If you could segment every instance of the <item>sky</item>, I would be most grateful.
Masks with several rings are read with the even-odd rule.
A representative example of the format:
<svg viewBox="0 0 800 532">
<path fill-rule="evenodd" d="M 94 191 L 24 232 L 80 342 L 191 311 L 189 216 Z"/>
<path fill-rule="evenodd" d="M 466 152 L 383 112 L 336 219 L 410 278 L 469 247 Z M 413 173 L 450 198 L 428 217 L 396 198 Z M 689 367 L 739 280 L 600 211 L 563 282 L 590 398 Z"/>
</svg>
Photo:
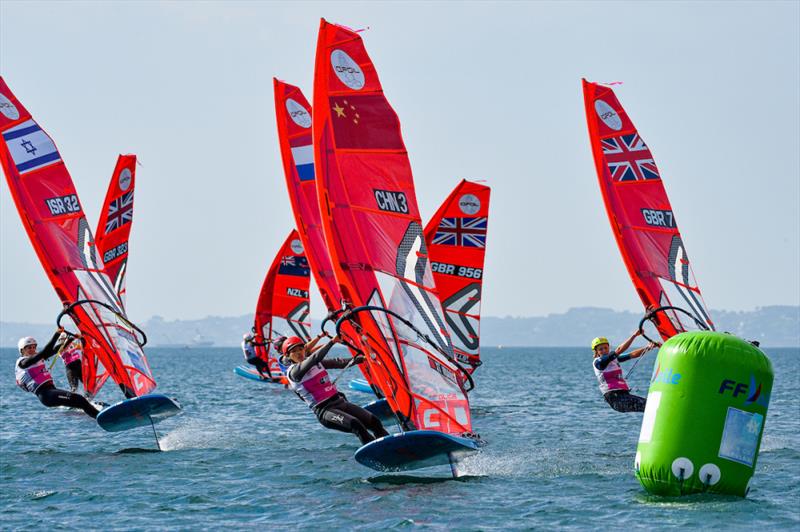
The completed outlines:
<svg viewBox="0 0 800 532">
<path fill-rule="evenodd" d="M 91 225 L 96 223 L 118 152 L 139 155 L 127 290 L 129 316 L 140 323 L 155 315 L 174 320 L 253 313 L 263 275 L 293 224 L 277 142 L 271 77 L 299 85 L 310 99 L 319 17 L 354 28 L 369 28 L 361 35 L 379 73 L 387 97 L 400 117 L 424 222 L 461 178 L 485 180 L 492 188 L 482 314 L 494 316 L 538 316 L 584 305 L 641 311 L 609 226 L 589 147 L 580 80 L 624 82 L 614 89 L 656 159 L 700 287 L 709 308 L 740 310 L 775 304 L 800 305 L 800 2 L 544 2 L 518 3 L 16 2 L 0 2 L 0 71 L 11 89 L 54 140 L 70 172 Z M 23 228 L 4 179 L 0 184 L 0 321 L 53 322 L 60 306 Z M 320 298 L 314 293 L 312 316 L 325 315 Z"/>
</svg>

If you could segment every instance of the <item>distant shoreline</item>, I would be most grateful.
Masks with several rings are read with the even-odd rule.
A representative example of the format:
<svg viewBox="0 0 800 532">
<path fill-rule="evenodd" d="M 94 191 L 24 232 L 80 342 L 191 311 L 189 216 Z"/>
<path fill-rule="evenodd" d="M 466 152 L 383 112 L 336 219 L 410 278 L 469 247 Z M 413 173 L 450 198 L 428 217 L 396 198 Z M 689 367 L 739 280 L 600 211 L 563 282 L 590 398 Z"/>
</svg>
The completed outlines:
<svg viewBox="0 0 800 532">
<path fill-rule="evenodd" d="M 640 313 L 593 307 L 570 308 L 565 312 L 536 317 L 505 317 L 487 316 L 481 320 L 481 345 L 489 347 L 564 347 L 583 346 L 596 336 L 607 336 L 613 343 L 623 341 L 637 326 L 641 317 Z M 237 346 L 241 340 L 242 334 L 251 328 L 252 314 L 233 317 L 210 317 L 194 320 L 165 320 L 157 315 L 139 325 L 147 332 L 151 347 L 180 348 L 227 347 Z M 718 330 L 730 332 L 748 340 L 758 340 L 764 347 L 800 347 L 800 306 L 776 305 L 756 308 L 750 311 L 710 310 Z M 49 337 L 54 329 L 54 324 L 41 324 L 0 322 L 0 347 L 13 347 L 21 336 Z M 312 320 L 312 330 L 319 329 L 319 320 Z"/>
</svg>

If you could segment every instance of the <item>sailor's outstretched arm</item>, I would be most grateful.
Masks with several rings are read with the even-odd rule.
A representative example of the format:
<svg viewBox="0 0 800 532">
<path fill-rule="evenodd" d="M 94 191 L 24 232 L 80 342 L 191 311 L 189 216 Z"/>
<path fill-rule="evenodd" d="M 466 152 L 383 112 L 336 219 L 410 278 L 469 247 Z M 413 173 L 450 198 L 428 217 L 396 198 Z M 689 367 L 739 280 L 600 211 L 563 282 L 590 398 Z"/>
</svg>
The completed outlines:
<svg viewBox="0 0 800 532">
<path fill-rule="evenodd" d="M 626 340 L 615 349 L 616 353 L 620 355 L 626 351 L 634 340 L 637 337 L 641 334 L 639 330 L 637 330 Z"/>
<path fill-rule="evenodd" d="M 19 363 L 22 368 L 27 368 L 41 361 L 49 358 L 56 354 L 55 346 L 58 339 L 63 330 L 64 329 L 58 329 L 46 345 L 36 355 L 26 358 Z"/>
<path fill-rule="evenodd" d="M 336 342 L 335 340 L 330 342 L 321 348 L 315 353 L 309 356 L 303 362 L 293 365 L 290 371 L 290 378 L 295 381 L 300 381 L 311 368 L 315 365 L 321 363 L 332 347 Z"/>
</svg>

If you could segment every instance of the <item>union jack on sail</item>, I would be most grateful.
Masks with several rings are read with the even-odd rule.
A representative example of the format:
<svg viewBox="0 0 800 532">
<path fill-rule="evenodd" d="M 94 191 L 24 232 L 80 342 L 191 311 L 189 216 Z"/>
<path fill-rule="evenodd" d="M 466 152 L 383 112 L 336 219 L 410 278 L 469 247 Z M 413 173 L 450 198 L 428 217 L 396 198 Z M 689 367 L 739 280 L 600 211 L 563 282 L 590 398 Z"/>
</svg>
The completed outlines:
<svg viewBox="0 0 800 532">
<path fill-rule="evenodd" d="M 487 217 L 477 217 L 473 218 L 465 217 L 456 217 L 452 218 L 446 217 L 442 219 L 431 244 L 481 248 L 485 248 L 486 243 L 487 225 Z"/>
<path fill-rule="evenodd" d="M 661 179 L 658 170 L 650 150 L 638 134 L 637 133 L 601 139 L 602 150 L 614 181 L 631 181 L 651 179 Z"/>
<path fill-rule="evenodd" d="M 108 233 L 132 221 L 133 211 L 133 190 L 122 195 L 109 203 L 105 232 Z"/>
</svg>

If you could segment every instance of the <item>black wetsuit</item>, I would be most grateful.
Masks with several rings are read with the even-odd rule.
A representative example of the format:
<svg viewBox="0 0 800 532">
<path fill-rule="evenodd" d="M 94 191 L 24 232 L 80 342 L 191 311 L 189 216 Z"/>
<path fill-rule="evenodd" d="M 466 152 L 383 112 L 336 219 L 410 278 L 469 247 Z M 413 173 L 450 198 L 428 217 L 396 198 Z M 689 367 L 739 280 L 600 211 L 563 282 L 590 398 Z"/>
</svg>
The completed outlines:
<svg viewBox="0 0 800 532">
<path fill-rule="evenodd" d="M 82 373 L 82 362 L 80 358 L 65 365 L 65 374 L 70 387 L 70 391 L 75 392 L 77 389 L 79 384 L 83 384 Z M 83 352 L 85 345 L 85 341 L 81 337 L 81 351 Z"/>
<path fill-rule="evenodd" d="M 82 395 L 56 388 L 51 380 L 39 386 L 34 393 L 43 405 L 48 407 L 65 406 L 82 409 L 88 415 L 95 419 L 100 411 Z M 44 361 L 56 354 L 55 345 L 60 333 L 57 331 L 51 339 L 40 352 L 33 356 L 29 357 L 25 357 L 18 363 L 21 368 L 26 369 L 40 361 Z"/>
<path fill-rule="evenodd" d="M 70 386 L 71 391 L 74 392 L 78 389 L 78 385 L 82 383 L 82 364 L 81 360 L 77 360 L 65 365 L 65 372 L 67 380 Z"/>
<path fill-rule="evenodd" d="M 327 428 L 355 434 L 363 445 L 376 439 L 388 435 L 380 420 L 370 412 L 348 401 L 345 395 L 340 392 L 314 406 L 313 410 L 320 423 Z M 330 342 L 318 351 L 299 364 L 295 364 L 289 368 L 289 379 L 297 383 L 301 381 L 308 371 L 319 363 L 326 369 L 343 369 L 352 361 L 348 359 L 336 359 L 324 360 L 334 343 Z"/>
<path fill-rule="evenodd" d="M 628 390 L 611 390 L 604 394 L 605 401 L 615 410 L 619 412 L 644 412 L 646 405 L 646 398 L 631 394 Z M 612 351 L 607 354 L 595 359 L 593 363 L 598 370 L 603 371 L 608 365 L 612 361 L 616 359 L 620 363 L 631 359 L 630 354 L 617 355 L 616 351 Z"/>
</svg>

